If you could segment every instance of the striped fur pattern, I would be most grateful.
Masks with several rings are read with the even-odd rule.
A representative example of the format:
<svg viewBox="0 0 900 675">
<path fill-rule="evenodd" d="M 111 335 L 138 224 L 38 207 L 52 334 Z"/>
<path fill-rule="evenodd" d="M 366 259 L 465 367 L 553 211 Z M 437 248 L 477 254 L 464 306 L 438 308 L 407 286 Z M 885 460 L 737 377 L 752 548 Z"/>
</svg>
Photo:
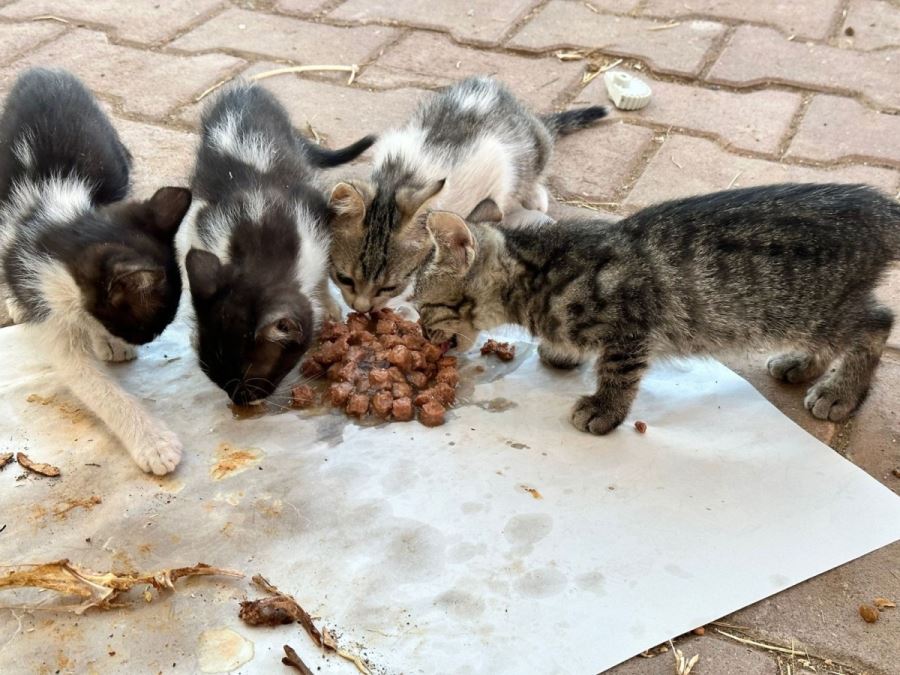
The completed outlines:
<svg viewBox="0 0 900 675">
<path fill-rule="evenodd" d="M 430 246 L 421 215 L 425 209 L 448 210 L 467 215 L 484 199 L 491 198 L 505 214 L 524 208 L 546 212 L 549 203 L 544 178 L 555 136 L 589 126 L 606 115 L 606 109 L 600 106 L 536 117 L 498 81 L 488 77 L 474 77 L 462 81 L 426 99 L 403 127 L 387 132 L 378 143 L 371 179 L 338 184 L 332 195 L 334 240 L 331 256 L 331 272 L 347 303 L 359 312 L 379 308 L 408 288 L 414 273 Z"/>
<path fill-rule="evenodd" d="M 844 421 L 863 401 L 893 322 L 892 312 L 875 299 L 873 290 L 891 262 L 900 259 L 900 205 L 871 188 L 857 185 L 788 184 L 741 189 L 667 202 L 647 208 L 616 223 L 569 221 L 514 228 L 486 223 L 468 225 L 450 213 L 431 213 L 428 224 L 437 250 L 418 277 L 413 298 L 429 336 L 437 342 L 454 339 L 466 347 L 479 332 L 508 322 L 522 325 L 541 339 L 540 353 L 544 363 L 561 368 L 573 368 L 589 357 L 596 357 L 597 390 L 576 402 L 571 421 L 581 430 L 604 435 L 625 419 L 649 362 L 656 357 L 711 354 L 729 350 L 764 347 L 781 351 L 767 362 L 771 375 L 787 382 L 815 381 L 804 402 L 815 418 Z"/>
</svg>

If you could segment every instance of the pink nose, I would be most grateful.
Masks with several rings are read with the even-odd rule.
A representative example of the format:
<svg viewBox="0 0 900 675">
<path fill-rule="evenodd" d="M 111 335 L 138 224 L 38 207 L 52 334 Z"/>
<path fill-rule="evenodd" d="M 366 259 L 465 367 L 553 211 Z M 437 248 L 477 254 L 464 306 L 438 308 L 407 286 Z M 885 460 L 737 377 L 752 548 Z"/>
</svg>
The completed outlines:
<svg viewBox="0 0 900 675">
<path fill-rule="evenodd" d="M 352 304 L 353 309 L 358 312 L 363 313 L 370 311 L 372 305 L 370 299 L 357 297 Z"/>
</svg>

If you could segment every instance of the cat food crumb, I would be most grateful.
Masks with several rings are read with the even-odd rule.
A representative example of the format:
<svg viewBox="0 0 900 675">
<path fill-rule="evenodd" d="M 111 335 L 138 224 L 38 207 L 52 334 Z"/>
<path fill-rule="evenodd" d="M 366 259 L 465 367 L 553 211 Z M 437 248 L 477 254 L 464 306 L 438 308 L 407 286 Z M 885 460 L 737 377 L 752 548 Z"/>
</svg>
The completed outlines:
<svg viewBox="0 0 900 675">
<path fill-rule="evenodd" d="M 321 332 L 318 345 L 311 350 L 301 367 L 305 376 L 312 378 L 326 376 L 332 383 L 324 397 L 325 401 L 353 416 L 381 420 L 407 421 L 418 418 L 424 424 L 431 426 L 442 424 L 447 407 L 455 401 L 459 378 L 456 358 L 444 356 L 444 350 L 426 340 L 418 323 L 406 320 L 392 310 L 384 309 L 365 315 L 352 312 L 344 323 L 326 322 Z M 316 390 L 310 387 L 313 399 Z"/>
<path fill-rule="evenodd" d="M 693 634 L 701 636 L 705 634 L 705 627 L 701 626 L 692 630 Z"/>
<path fill-rule="evenodd" d="M 307 385 L 299 385 L 292 388 L 291 393 L 291 405 L 295 408 L 303 409 L 313 406 L 316 400 L 316 394 L 313 388 Z"/>
<path fill-rule="evenodd" d="M 867 604 L 862 604 L 859 608 L 859 615 L 868 623 L 875 623 L 879 618 L 879 611 L 874 607 Z"/>
<path fill-rule="evenodd" d="M 443 405 L 434 400 L 430 400 L 420 407 L 419 420 L 423 425 L 431 427 L 443 425 L 444 421 L 444 416 L 446 411 Z"/>
<path fill-rule="evenodd" d="M 49 477 L 56 477 L 60 476 L 60 469 L 49 464 L 36 462 L 32 461 L 24 452 L 17 452 L 16 457 L 17 462 L 25 469 L 38 474 Z"/>
<path fill-rule="evenodd" d="M 647 424 L 641 420 L 637 420 L 634 424 L 635 429 L 641 434 L 646 433 L 647 429 Z"/>
<path fill-rule="evenodd" d="M 489 339 L 481 348 L 481 355 L 486 356 L 494 353 L 501 361 L 511 361 L 515 356 L 515 346 L 505 342 L 499 342 L 493 339 Z"/>
<path fill-rule="evenodd" d="M 897 478 L 900 478 L 900 468 L 894 468 L 892 471 L 892 475 Z"/>
<path fill-rule="evenodd" d="M 873 604 L 877 609 L 882 610 L 888 608 L 896 608 L 896 603 L 891 600 L 887 598 L 881 597 L 877 597 L 873 599 Z"/>
</svg>

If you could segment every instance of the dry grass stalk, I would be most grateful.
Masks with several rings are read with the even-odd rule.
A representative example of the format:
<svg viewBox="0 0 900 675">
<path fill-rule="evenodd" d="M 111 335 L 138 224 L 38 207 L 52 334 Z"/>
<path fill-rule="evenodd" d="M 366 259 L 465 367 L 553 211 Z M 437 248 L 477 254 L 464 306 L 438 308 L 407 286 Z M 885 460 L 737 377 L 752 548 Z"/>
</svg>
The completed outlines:
<svg viewBox="0 0 900 675">
<path fill-rule="evenodd" d="M 658 31 L 667 30 L 681 25 L 681 21 L 674 21 L 676 22 L 671 22 L 667 24 L 655 26 L 647 28 L 648 31 Z"/>
<path fill-rule="evenodd" d="M 690 675 L 693 668 L 696 665 L 700 658 L 699 653 L 687 660 L 682 651 L 674 646 L 671 641 L 668 642 L 673 651 L 673 655 L 675 659 L 675 665 L 676 675 Z"/>
<path fill-rule="evenodd" d="M 119 596 L 137 586 L 146 584 L 159 590 L 174 589 L 175 582 L 182 577 L 199 576 L 227 576 L 240 578 L 244 576 L 241 572 L 213 567 L 202 563 L 189 567 L 165 569 L 155 573 L 134 575 L 128 574 L 119 575 L 114 573 L 97 574 L 81 568 L 64 559 L 60 561 L 40 564 L 13 566 L 13 570 L 0 578 L 0 590 L 19 588 L 40 588 L 55 591 L 66 596 L 73 596 L 81 599 L 82 603 L 51 606 L 41 605 L 22 607 L 22 609 L 43 609 L 57 611 L 69 611 L 79 615 L 91 608 L 108 609 L 122 605 L 114 604 Z"/>
<path fill-rule="evenodd" d="M 298 66 L 289 66 L 261 72 L 248 77 L 249 80 L 256 81 L 283 74 L 292 73 L 315 72 L 350 72 L 347 85 L 352 85 L 359 70 L 359 66 L 356 63 L 351 65 L 320 65 Z M 234 79 L 234 76 L 220 81 L 206 89 L 198 96 L 194 100 L 195 103 L 200 101 L 213 92 Z"/>
</svg>

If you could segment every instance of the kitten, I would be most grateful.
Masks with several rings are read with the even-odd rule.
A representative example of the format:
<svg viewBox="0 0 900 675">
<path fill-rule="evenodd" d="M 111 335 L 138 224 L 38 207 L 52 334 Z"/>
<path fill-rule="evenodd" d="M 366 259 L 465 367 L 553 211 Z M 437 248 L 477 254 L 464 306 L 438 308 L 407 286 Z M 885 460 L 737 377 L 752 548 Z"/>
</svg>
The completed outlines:
<svg viewBox="0 0 900 675">
<path fill-rule="evenodd" d="M 347 304 L 360 313 L 380 308 L 409 287 L 413 274 L 429 251 L 428 236 L 416 215 L 426 207 L 467 214 L 487 197 L 494 203 L 494 220 L 522 208 L 547 212 L 548 196 L 543 182 L 555 138 L 591 125 L 607 115 L 607 108 L 596 106 L 536 117 L 499 82 L 487 77 L 473 77 L 457 83 L 423 102 L 406 125 L 383 136 L 378 145 L 370 180 L 339 183 L 331 193 L 334 239 L 331 252 L 331 273 Z"/>
<path fill-rule="evenodd" d="M 183 229 L 185 261 L 196 319 L 195 343 L 202 371 L 239 406 L 268 398 L 306 350 L 325 312 L 338 317 L 339 312 L 327 289 L 328 232 L 326 228 L 328 209 L 325 197 L 314 185 L 319 169 L 349 162 L 374 144 L 374 137 L 366 137 L 343 149 L 331 152 L 298 136 L 281 104 L 262 87 L 240 82 L 218 95 L 202 114 L 202 137 L 191 187 L 197 199 Z"/>
<path fill-rule="evenodd" d="M 900 258 L 900 205 L 866 186 L 786 184 L 735 190 L 656 204 L 613 224 L 576 220 L 523 228 L 466 223 L 458 216 L 443 212 L 429 214 L 427 225 L 437 246 L 432 258 L 418 277 L 413 298 L 430 339 L 440 342 L 456 337 L 463 346 L 470 345 L 479 331 L 507 323 L 521 324 L 542 340 L 539 351 L 544 363 L 561 368 L 575 367 L 587 356 L 597 356 L 597 391 L 577 401 L 571 420 L 581 430 L 603 435 L 618 426 L 627 415 L 649 360 L 661 356 L 707 354 L 729 349 L 766 346 L 787 349 L 767 362 L 771 376 L 789 382 L 815 381 L 804 402 L 815 417 L 837 422 L 846 419 L 863 401 L 893 322 L 893 313 L 874 298 L 873 290 L 889 263 Z"/>
<path fill-rule="evenodd" d="M 172 239 L 192 200 L 188 189 L 161 188 L 150 200 L 122 202 L 128 192 L 131 156 L 89 91 L 71 73 L 34 68 L 21 75 L 9 94 L 0 123 L 0 323 L 24 323 L 34 335 L 33 342 L 53 362 L 63 381 L 118 437 L 142 470 L 162 475 L 173 470 L 180 460 L 182 447 L 176 436 L 160 421 L 150 416 L 137 401 L 113 382 L 95 358 L 115 362 L 136 358 L 135 346 L 154 340 L 174 318 L 182 286 Z"/>
</svg>

